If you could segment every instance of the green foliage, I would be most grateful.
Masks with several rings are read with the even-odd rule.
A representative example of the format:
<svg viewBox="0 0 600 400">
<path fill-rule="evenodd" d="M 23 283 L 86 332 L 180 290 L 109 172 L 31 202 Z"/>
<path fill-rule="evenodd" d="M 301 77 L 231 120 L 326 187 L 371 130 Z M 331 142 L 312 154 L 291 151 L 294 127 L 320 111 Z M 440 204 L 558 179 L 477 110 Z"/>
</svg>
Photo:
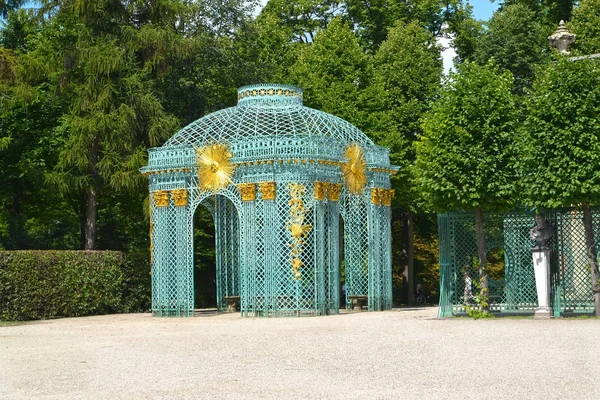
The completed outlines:
<svg viewBox="0 0 600 400">
<path fill-rule="evenodd" d="M 573 11 L 573 15 L 569 25 L 571 32 L 577 35 L 573 50 L 579 54 L 586 55 L 600 53 L 600 0 L 582 0 Z"/>
<path fill-rule="evenodd" d="M 415 0 L 410 2 L 402 0 L 345 0 L 346 8 L 349 17 L 355 26 L 365 48 L 375 50 L 386 40 L 389 29 L 400 23 L 408 23 L 412 21 L 417 21 L 431 33 L 435 36 L 440 34 L 444 23 L 451 23 L 455 20 L 463 18 L 464 7 L 461 0 Z"/>
<path fill-rule="evenodd" d="M 494 315 L 488 311 L 489 307 L 489 303 L 488 288 L 484 284 L 484 278 L 481 278 L 479 284 L 476 283 L 474 286 L 478 289 L 478 293 L 475 297 L 475 302 L 478 306 L 474 307 L 467 305 L 464 307 L 467 312 L 467 314 L 470 318 L 477 319 L 494 318 Z M 477 264 L 476 259 L 475 262 Z"/>
<path fill-rule="evenodd" d="M 413 208 L 414 190 L 412 164 L 414 156 L 413 142 L 421 132 L 420 119 L 429 108 L 430 102 L 438 92 L 442 71 L 442 61 L 434 36 L 416 22 L 407 25 L 399 24 L 391 29 L 386 40 L 381 45 L 374 57 L 375 73 L 375 82 L 368 92 L 370 96 L 368 120 L 362 127 L 378 144 L 390 148 L 390 158 L 392 163 L 401 167 L 399 174 L 393 178 L 393 184 L 396 190 L 395 203 L 406 208 Z"/>
<path fill-rule="evenodd" d="M 125 256 L 121 252 L 107 251 L 1 251 L 0 256 L 0 320 L 25 320 L 92 315 L 119 312 L 144 312 L 150 308 L 150 270 L 147 254 L 129 254 Z"/>
<path fill-rule="evenodd" d="M 9 320 L 23 320 L 48 318 L 58 316 L 62 317 L 101 314 L 119 311 L 123 275 L 120 266 L 123 262 L 122 253 L 112 252 L 42 251 L 19 251 L 15 252 L 0 252 L 0 319 Z"/>
<path fill-rule="evenodd" d="M 510 207 L 513 202 L 516 175 L 513 166 L 515 160 L 513 138 L 518 116 L 515 99 L 511 92 L 513 81 L 512 75 L 508 71 L 502 72 L 491 64 L 480 66 L 473 63 L 466 63 L 459 66 L 457 74 L 453 74 L 442 90 L 440 97 L 423 119 L 423 134 L 417 144 L 417 170 L 418 182 L 424 202 L 430 209 L 440 212 L 451 210 L 471 210 L 479 207 L 488 210 L 505 209 Z"/>
<path fill-rule="evenodd" d="M 270 0 L 261 12 L 264 16 L 269 15 L 275 18 L 280 29 L 288 33 L 290 40 L 303 43 L 309 43 L 314 41 L 315 35 L 318 31 L 327 27 L 329 23 L 341 10 L 341 1 L 337 0 Z"/>
<path fill-rule="evenodd" d="M 511 71 L 515 79 L 515 88 L 517 93 L 522 93 L 532 85 L 536 65 L 544 61 L 549 53 L 548 36 L 552 31 L 535 18 L 535 13 L 521 3 L 504 7 L 501 11 L 496 12 L 487 23 L 487 28 L 481 36 L 473 57 L 479 64 L 486 64 L 491 58 L 501 68 Z"/>
<path fill-rule="evenodd" d="M 372 66 L 370 58 L 363 52 L 356 37 L 348 25 L 337 17 L 322 31 L 317 34 L 312 45 L 304 48 L 301 52 L 291 71 L 292 81 L 304 89 L 304 101 L 306 105 L 328 112 L 354 123 L 360 127 L 364 119 L 365 108 L 360 106 L 364 91 L 368 87 L 372 73 Z"/>
<path fill-rule="evenodd" d="M 452 33 L 454 37 L 452 42 L 457 55 L 454 60 L 457 64 L 471 59 L 477 47 L 479 39 L 484 31 L 484 29 L 482 21 L 475 20 L 472 13 L 472 8 L 469 4 L 463 5 L 461 4 L 456 16 L 456 17 L 449 21 L 448 33 Z"/>
<path fill-rule="evenodd" d="M 535 13 L 537 19 L 544 22 L 550 26 L 556 27 L 560 20 L 570 20 L 572 11 L 574 6 L 577 2 L 577 0 L 500 0 L 501 5 L 501 9 L 509 7 L 513 5 L 519 5 L 524 6 Z"/>
<path fill-rule="evenodd" d="M 573 62 L 561 56 L 556 62 L 546 67 L 534 85 L 533 92 L 527 101 L 527 117 L 520 132 L 519 147 L 521 151 L 518 164 L 522 181 L 523 199 L 529 205 L 549 208 L 584 203 L 595 206 L 600 200 L 600 124 L 598 118 L 600 111 L 600 60 L 589 59 Z"/>
</svg>

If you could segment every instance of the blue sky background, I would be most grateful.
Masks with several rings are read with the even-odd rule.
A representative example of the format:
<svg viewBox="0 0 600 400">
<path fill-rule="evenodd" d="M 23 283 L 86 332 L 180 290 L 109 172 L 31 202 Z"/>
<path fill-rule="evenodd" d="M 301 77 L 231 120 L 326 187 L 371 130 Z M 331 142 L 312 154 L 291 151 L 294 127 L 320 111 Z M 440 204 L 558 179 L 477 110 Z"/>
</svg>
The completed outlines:
<svg viewBox="0 0 600 400">
<path fill-rule="evenodd" d="M 497 10 L 499 6 L 498 1 L 500 0 L 497 0 L 493 3 L 490 2 L 490 0 L 471 0 L 470 3 L 473 7 L 473 14 L 476 19 L 487 20 L 492 16 L 493 12 Z"/>
</svg>

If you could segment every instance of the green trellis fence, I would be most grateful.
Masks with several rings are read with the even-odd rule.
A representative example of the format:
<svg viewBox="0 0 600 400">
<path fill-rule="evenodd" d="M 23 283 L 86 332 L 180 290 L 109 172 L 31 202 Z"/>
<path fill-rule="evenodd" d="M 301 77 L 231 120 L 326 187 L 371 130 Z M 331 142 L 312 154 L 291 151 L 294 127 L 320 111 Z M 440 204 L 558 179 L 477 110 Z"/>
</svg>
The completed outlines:
<svg viewBox="0 0 600 400">
<path fill-rule="evenodd" d="M 532 313 L 537 306 L 537 298 L 531 252 L 534 243 L 529 236 L 529 231 L 534 224 L 534 211 L 513 211 L 504 214 L 485 214 L 485 230 L 488 253 L 503 254 L 503 260 L 495 270 L 490 272 L 489 286 L 490 308 L 493 313 Z M 572 313 L 588 313 L 594 310 L 591 282 L 591 274 L 587 261 L 582 211 L 572 208 L 545 212 L 546 219 L 555 226 L 555 234 L 551 242 L 551 296 L 554 316 Z M 454 212 L 438 215 L 440 270 L 440 300 L 438 317 L 446 317 L 467 312 L 464 306 L 473 301 L 472 296 L 477 294 L 478 270 L 476 263 L 477 250 L 474 213 Z M 600 209 L 593 209 L 593 222 L 596 244 L 600 239 Z"/>
</svg>

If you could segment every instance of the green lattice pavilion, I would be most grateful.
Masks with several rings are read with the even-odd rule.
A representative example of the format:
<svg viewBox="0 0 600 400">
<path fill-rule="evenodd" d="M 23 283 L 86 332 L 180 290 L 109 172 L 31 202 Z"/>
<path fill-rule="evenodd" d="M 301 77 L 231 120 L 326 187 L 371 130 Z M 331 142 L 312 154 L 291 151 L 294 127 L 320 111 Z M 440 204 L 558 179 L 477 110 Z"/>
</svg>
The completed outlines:
<svg viewBox="0 0 600 400">
<path fill-rule="evenodd" d="M 152 311 L 155 316 L 192 316 L 194 309 L 193 215 L 199 205 L 209 208 L 215 223 L 217 305 L 220 311 L 226 309 L 226 299 L 239 297 L 242 316 L 291 316 L 337 314 L 340 306 L 340 272 L 343 256 L 347 300 L 364 297 L 370 311 L 391 309 L 392 303 L 390 208 L 393 193 L 389 177 L 399 169 L 389 164 L 389 150 L 376 145 L 360 130 L 338 117 L 302 105 L 303 91 L 297 87 L 274 84 L 261 84 L 239 88 L 237 106 L 214 112 L 183 128 L 161 147 L 149 149 L 149 165 L 141 170 L 149 179 L 151 213 Z"/>
</svg>

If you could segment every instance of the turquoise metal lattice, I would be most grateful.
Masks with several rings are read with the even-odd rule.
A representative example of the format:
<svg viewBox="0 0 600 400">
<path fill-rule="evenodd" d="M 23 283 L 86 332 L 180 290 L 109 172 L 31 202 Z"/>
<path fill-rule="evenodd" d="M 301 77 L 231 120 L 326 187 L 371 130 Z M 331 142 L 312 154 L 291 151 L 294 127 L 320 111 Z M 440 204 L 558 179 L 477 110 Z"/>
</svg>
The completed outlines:
<svg viewBox="0 0 600 400">
<path fill-rule="evenodd" d="M 529 232 L 534 225 L 534 213 L 529 211 L 517 211 L 503 214 L 485 214 L 486 238 L 489 250 L 498 246 L 504 250 L 504 280 L 489 280 L 490 308 L 492 312 L 533 312 L 537 305 L 537 297 L 531 252 L 534 242 L 530 239 Z M 552 249 L 551 258 L 551 296 L 554 315 L 559 316 L 566 313 L 592 312 L 594 308 L 591 285 L 591 273 L 588 267 L 582 213 L 574 209 L 560 209 L 545 213 L 546 219 L 554 225 L 556 232 L 550 243 Z M 469 293 L 474 296 L 477 291 L 475 283 L 469 291 L 468 281 L 464 276 L 465 271 L 474 284 L 478 278 L 478 271 L 475 264 L 477 254 L 474 217 L 473 213 L 457 213 L 438 214 L 439 252 L 440 256 L 440 301 L 438 314 L 441 318 L 465 312 L 465 305 L 473 301 L 469 298 Z M 600 210 L 596 209 L 593 212 L 593 221 L 596 243 L 600 240 Z"/>
<path fill-rule="evenodd" d="M 347 295 L 367 296 L 369 310 L 386 310 L 392 307 L 391 273 L 390 176 L 398 170 L 389 163 L 389 150 L 376 145 L 356 127 L 337 117 L 302 105 L 302 90 L 293 86 L 265 84 L 238 88 L 238 105 L 208 115 L 183 128 L 161 147 L 149 149 L 149 165 L 140 171 L 148 176 L 151 197 L 152 309 L 156 316 L 193 316 L 193 215 L 199 205 L 208 207 L 215 221 L 217 304 L 220 310 L 226 309 L 225 298 L 239 296 L 242 316 L 289 316 L 333 314 L 338 312 L 340 295 L 340 235 L 343 234 Z M 203 189 L 198 176 L 198 150 L 217 144 L 226 145 L 235 169 L 230 183 L 212 190 Z M 346 147 L 358 144 L 364 152 L 367 182 L 361 193 L 353 194 L 347 189 L 340 166 L 349 161 L 344 156 Z M 291 205 L 301 206 L 303 224 L 310 227 L 294 234 Z M 301 196 L 290 189 L 294 184 L 303 189 Z M 340 215 L 344 220 L 344 231 L 340 232 Z"/>
</svg>

